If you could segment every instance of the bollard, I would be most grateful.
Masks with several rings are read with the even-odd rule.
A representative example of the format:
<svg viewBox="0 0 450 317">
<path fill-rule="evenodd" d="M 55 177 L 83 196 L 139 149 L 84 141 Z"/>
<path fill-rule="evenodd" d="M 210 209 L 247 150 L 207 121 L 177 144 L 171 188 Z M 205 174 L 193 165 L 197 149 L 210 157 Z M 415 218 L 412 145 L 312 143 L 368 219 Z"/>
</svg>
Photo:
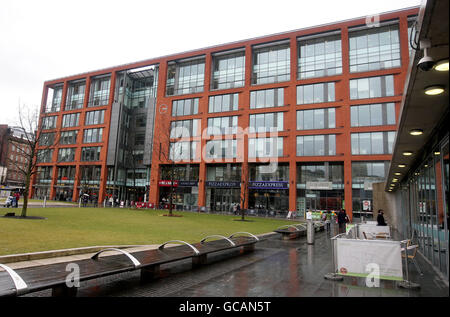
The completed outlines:
<svg viewBox="0 0 450 317">
<path fill-rule="evenodd" d="M 307 220 L 307 244 L 314 244 L 314 236 L 315 232 L 314 223 L 312 220 Z"/>
</svg>

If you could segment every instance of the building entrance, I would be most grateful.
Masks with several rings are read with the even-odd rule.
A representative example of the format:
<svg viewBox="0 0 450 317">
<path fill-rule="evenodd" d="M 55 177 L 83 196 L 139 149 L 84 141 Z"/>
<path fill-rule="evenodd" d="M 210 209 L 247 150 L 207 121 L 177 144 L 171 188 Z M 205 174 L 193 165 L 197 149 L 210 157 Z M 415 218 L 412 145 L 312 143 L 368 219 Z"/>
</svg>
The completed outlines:
<svg viewBox="0 0 450 317">
<path fill-rule="evenodd" d="M 234 206 L 240 204 L 240 188 L 207 188 L 207 194 L 206 203 L 210 210 L 218 212 L 232 212 Z"/>
</svg>

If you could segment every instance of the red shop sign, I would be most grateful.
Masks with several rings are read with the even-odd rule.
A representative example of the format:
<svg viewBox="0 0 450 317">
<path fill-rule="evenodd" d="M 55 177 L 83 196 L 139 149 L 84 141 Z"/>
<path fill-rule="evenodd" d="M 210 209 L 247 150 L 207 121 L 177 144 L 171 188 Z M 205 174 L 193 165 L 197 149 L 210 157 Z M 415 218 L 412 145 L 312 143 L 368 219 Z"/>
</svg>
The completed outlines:
<svg viewBox="0 0 450 317">
<path fill-rule="evenodd" d="M 172 186 L 171 185 L 171 181 L 169 180 L 160 180 L 158 183 L 159 186 L 168 187 Z M 178 187 L 178 181 L 176 180 L 174 181 L 173 182 L 173 187 Z"/>
</svg>

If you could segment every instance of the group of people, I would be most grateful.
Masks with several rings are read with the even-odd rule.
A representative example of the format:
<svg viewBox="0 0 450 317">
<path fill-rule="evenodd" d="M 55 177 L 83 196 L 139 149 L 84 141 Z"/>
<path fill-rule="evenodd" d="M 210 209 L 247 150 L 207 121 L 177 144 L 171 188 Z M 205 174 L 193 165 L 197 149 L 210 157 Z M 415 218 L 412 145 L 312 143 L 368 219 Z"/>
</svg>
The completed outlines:
<svg viewBox="0 0 450 317">
<path fill-rule="evenodd" d="M 20 197 L 20 192 L 16 191 L 18 192 L 11 192 L 9 196 L 7 198 L 5 203 L 5 207 L 9 208 L 10 207 L 14 208 L 18 208 L 18 205 Z"/>
<path fill-rule="evenodd" d="M 339 233 L 345 233 L 346 231 L 346 224 L 350 222 L 350 221 L 345 209 L 341 209 L 337 214 L 337 221 L 339 228 Z M 377 218 L 377 225 L 380 226 L 387 226 L 387 223 L 385 222 L 384 215 L 384 210 L 379 208 Z M 330 212 L 323 214 L 322 219 L 324 221 L 327 223 L 327 227 L 328 229 L 328 224 L 330 221 L 329 216 Z"/>
</svg>

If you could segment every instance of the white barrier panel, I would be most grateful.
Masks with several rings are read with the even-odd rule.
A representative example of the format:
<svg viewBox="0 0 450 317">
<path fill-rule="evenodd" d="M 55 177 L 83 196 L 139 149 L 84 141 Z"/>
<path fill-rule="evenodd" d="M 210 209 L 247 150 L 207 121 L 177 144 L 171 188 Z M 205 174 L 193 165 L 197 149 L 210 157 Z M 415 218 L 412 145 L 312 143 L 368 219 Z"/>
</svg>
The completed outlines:
<svg viewBox="0 0 450 317">
<path fill-rule="evenodd" d="M 364 239 L 363 231 L 364 232 L 365 232 L 369 239 L 370 238 L 377 236 L 375 235 L 383 234 L 381 235 L 386 234 L 390 237 L 390 227 L 388 226 L 380 226 L 369 224 L 359 224 L 358 227 L 358 236 L 360 239 Z"/>
<path fill-rule="evenodd" d="M 397 241 L 369 240 L 346 239 L 345 238 L 336 239 L 336 263 L 337 273 L 344 276 L 366 277 L 371 273 L 373 277 L 373 269 L 374 265 L 379 268 L 379 279 L 403 281 L 401 250 L 401 243 Z"/>
</svg>

